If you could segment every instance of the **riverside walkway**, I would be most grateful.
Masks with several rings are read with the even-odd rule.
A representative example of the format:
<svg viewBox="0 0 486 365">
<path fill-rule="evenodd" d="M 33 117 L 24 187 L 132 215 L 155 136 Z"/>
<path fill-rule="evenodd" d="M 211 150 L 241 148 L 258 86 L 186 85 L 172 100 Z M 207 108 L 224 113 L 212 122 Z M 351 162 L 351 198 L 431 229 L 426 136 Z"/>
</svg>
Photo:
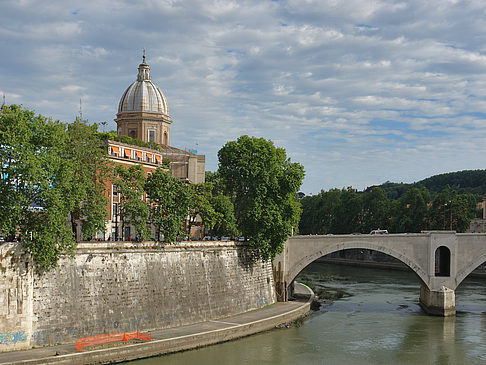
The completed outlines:
<svg viewBox="0 0 486 365">
<path fill-rule="evenodd" d="M 9 352 L 0 354 L 0 365 L 13 364 L 105 364 L 114 363 L 176 352 L 214 344 L 231 340 L 269 330 L 281 325 L 297 320 L 309 312 L 314 295 L 310 289 L 303 285 L 296 283 L 295 291 L 302 299 L 286 302 L 279 302 L 264 308 L 228 317 L 175 328 L 170 328 L 151 332 L 153 341 L 141 343 L 129 344 L 89 351 L 77 352 L 74 344 L 69 344 L 19 351 Z"/>
</svg>

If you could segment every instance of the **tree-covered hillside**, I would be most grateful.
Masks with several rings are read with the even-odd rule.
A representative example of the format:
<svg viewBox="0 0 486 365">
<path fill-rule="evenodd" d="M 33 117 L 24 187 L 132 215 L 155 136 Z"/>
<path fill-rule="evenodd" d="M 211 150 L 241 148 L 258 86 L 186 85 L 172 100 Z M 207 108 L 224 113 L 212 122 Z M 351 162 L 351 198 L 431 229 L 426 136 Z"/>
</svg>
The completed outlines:
<svg viewBox="0 0 486 365">
<path fill-rule="evenodd" d="M 461 171 L 441 174 L 430 177 L 416 183 L 415 185 L 425 186 L 432 194 L 437 193 L 442 190 L 448 185 L 459 194 L 472 193 L 482 195 L 486 194 L 486 170 L 465 170 Z"/>
<path fill-rule="evenodd" d="M 477 209 L 477 202 L 481 202 L 481 197 L 486 195 L 486 170 L 463 171 L 438 175 L 410 184 L 387 182 L 378 186 L 373 186 L 359 192 L 352 188 L 323 191 L 316 195 L 304 197 L 301 201 L 303 210 L 299 227 L 299 234 L 338 234 L 358 232 L 367 233 L 376 228 L 387 229 L 390 233 L 409 232 L 419 232 L 423 230 L 455 230 L 463 233 L 467 228 L 471 219 L 482 215 Z"/>
<path fill-rule="evenodd" d="M 365 193 L 370 192 L 373 188 L 378 187 L 384 190 L 388 198 L 393 200 L 398 199 L 403 195 L 411 188 L 419 188 L 424 187 L 433 195 L 441 191 L 447 186 L 448 186 L 459 194 L 464 194 L 468 193 L 481 195 L 486 195 L 486 170 L 462 170 L 464 171 L 453 172 L 436 175 L 414 183 L 394 183 L 388 181 L 380 185 L 371 186 L 364 190 Z"/>
</svg>

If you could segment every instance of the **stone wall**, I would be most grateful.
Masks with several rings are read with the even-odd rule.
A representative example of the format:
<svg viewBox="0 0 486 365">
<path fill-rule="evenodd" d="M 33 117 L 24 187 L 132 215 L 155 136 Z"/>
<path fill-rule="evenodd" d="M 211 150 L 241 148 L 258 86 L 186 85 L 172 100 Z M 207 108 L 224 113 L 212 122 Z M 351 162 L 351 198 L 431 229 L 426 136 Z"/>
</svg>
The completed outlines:
<svg viewBox="0 0 486 365">
<path fill-rule="evenodd" d="M 0 246 L 0 268 L 3 273 L 0 278 L 0 351 L 72 342 L 81 337 L 105 333 L 166 328 L 219 318 L 259 308 L 275 302 L 271 263 L 253 262 L 249 251 L 245 246 L 216 242 L 189 242 L 157 248 L 151 247 L 151 243 L 80 243 L 74 258 L 63 258 L 55 269 L 41 275 L 35 272 L 31 263 L 17 244 L 6 243 Z"/>
<path fill-rule="evenodd" d="M 33 320 L 32 310 L 33 282 L 33 276 L 29 259 L 18 244 L 5 243 L 0 246 L 0 351 L 25 348 L 30 343 L 31 339 Z"/>
</svg>

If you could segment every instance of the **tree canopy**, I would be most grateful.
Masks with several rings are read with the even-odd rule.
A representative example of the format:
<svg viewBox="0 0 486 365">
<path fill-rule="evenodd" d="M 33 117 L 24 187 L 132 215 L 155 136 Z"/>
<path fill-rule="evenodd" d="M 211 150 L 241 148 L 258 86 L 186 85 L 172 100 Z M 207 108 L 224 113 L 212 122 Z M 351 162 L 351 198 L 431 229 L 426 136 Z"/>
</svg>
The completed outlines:
<svg viewBox="0 0 486 365">
<path fill-rule="evenodd" d="M 328 191 L 321 191 L 318 195 L 308 196 L 301 199 L 303 210 L 298 231 L 302 234 L 342 234 L 358 232 L 367 233 L 377 228 L 386 229 L 391 233 L 412 232 L 419 232 L 423 230 L 455 230 L 459 232 L 464 232 L 468 226 L 471 219 L 477 215 L 476 203 L 480 198 L 475 194 L 459 194 L 447 185 L 440 192 L 432 195 L 425 187 L 414 187 L 406 190 L 404 194 L 396 199 L 390 199 L 382 188 L 374 187 L 359 193 L 352 188 L 342 189 L 332 189 Z"/>
<path fill-rule="evenodd" d="M 69 143 L 64 124 L 51 120 L 15 105 L 3 107 L 0 113 L 0 158 L 2 162 L 2 171 L 0 193 L 0 230 L 11 239 L 17 238 L 23 240 L 26 248 L 43 267 L 47 268 L 55 264 L 62 253 L 73 253 L 75 245 L 73 231 L 66 223 L 66 219 L 73 210 L 76 198 L 70 193 L 75 190 L 75 169 L 76 161 L 68 157 Z"/>
<path fill-rule="evenodd" d="M 74 210 L 71 214 L 71 223 L 76 236 L 76 230 L 75 225 L 80 219 L 82 224 L 82 234 L 85 239 L 105 230 L 105 223 L 107 219 L 107 208 L 108 200 L 105 195 L 106 181 L 111 178 L 112 167 L 106 156 L 106 146 L 99 138 L 97 132 L 97 125 L 88 125 L 86 121 L 78 118 L 75 121 L 67 126 L 68 138 L 69 142 L 68 146 L 67 157 L 74 162 L 74 171 L 73 190 L 71 193 L 75 200 Z M 75 238 L 79 240 L 80 236 Z"/>
<path fill-rule="evenodd" d="M 297 192 L 301 185 L 304 174 L 304 167 L 298 163 L 293 163 L 287 158 L 285 150 L 274 146 L 273 142 L 260 138 L 241 136 L 237 140 L 226 143 L 218 152 L 219 164 L 218 173 L 222 180 L 226 194 L 233 203 L 238 229 L 263 258 L 272 258 L 281 251 L 283 244 L 297 227 L 300 214 L 300 204 L 297 199 Z"/>
<path fill-rule="evenodd" d="M 189 188 L 185 183 L 171 176 L 170 172 L 158 167 L 157 170 L 148 177 L 145 186 L 145 190 L 150 201 L 151 207 L 151 219 L 156 227 L 157 237 L 158 241 L 161 234 L 165 241 L 170 243 L 175 241 L 183 233 L 184 223 L 189 211 Z"/>
<path fill-rule="evenodd" d="M 0 114 L 0 158 L 2 162 L 0 181 L 0 231 L 9 240 L 20 239 L 39 265 L 44 268 L 54 267 L 62 254 L 72 254 L 76 246 L 76 222 L 82 219 L 82 230 L 85 235 L 93 235 L 103 229 L 107 218 L 106 209 L 106 199 L 104 195 L 106 174 L 109 170 L 105 147 L 97 136 L 97 125 L 89 126 L 85 121 L 78 119 L 68 125 L 42 116 L 20 106 L 12 105 L 2 107 Z M 66 224 L 70 218 L 72 225 Z"/>
<path fill-rule="evenodd" d="M 114 183 L 117 187 L 117 191 L 121 196 L 119 206 L 119 212 L 122 224 L 122 232 L 126 232 L 124 228 L 126 224 L 132 224 L 137 232 L 138 240 L 142 241 L 149 237 L 149 231 L 147 227 L 147 222 L 149 218 L 149 208 L 143 198 L 146 180 L 144 171 L 141 165 L 138 164 L 127 167 L 118 164 L 115 168 L 116 177 Z"/>
<path fill-rule="evenodd" d="M 448 186 L 459 194 L 477 194 L 482 195 L 486 194 L 486 170 L 464 170 L 460 171 L 441 174 L 432 176 L 414 183 L 394 183 L 388 181 L 380 185 L 368 187 L 364 192 L 365 194 L 375 187 L 379 187 L 384 190 L 388 198 L 394 200 L 398 199 L 406 193 L 406 191 L 412 188 L 420 188 L 425 187 L 432 196 L 444 190 Z"/>
</svg>

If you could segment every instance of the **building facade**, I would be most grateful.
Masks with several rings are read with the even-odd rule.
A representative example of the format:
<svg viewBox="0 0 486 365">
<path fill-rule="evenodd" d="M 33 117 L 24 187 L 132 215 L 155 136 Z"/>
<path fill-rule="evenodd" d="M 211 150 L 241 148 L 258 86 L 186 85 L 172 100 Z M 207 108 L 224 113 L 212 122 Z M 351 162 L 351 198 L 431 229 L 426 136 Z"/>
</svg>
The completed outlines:
<svg viewBox="0 0 486 365">
<path fill-rule="evenodd" d="M 146 176 L 158 168 L 170 168 L 171 174 L 182 181 L 189 183 L 203 183 L 205 179 L 205 156 L 170 146 L 170 128 L 172 123 L 166 99 L 162 92 L 151 80 L 149 67 L 144 54 L 142 62 L 139 66 L 137 80 L 126 89 L 121 98 L 115 120 L 117 124 L 117 134 L 131 137 L 147 143 L 156 144 L 156 149 L 128 144 L 111 140 L 107 140 L 107 146 L 108 157 L 113 163 L 128 166 L 135 164 L 141 165 L 145 172 Z M 109 215 L 105 233 L 103 238 L 116 239 L 123 237 L 130 239 L 135 239 L 135 230 L 125 223 L 125 231 L 121 232 L 122 226 L 118 212 L 118 206 L 120 198 L 115 185 L 109 182 L 107 188 L 107 194 L 110 200 Z M 170 161 L 170 167 L 166 163 Z"/>
</svg>

